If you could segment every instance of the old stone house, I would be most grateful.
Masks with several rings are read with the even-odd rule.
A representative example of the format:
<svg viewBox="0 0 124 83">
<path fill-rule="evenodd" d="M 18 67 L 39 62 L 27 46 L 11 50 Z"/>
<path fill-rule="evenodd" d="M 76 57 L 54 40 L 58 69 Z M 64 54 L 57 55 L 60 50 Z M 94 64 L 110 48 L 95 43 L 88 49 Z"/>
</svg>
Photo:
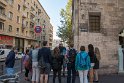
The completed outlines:
<svg viewBox="0 0 124 83">
<path fill-rule="evenodd" d="M 124 0 L 73 0 L 73 4 L 72 9 L 73 15 L 72 20 L 74 35 L 74 40 L 75 48 L 79 49 L 80 46 L 83 45 L 87 48 L 88 44 L 93 44 L 94 46 L 99 48 L 101 53 L 101 58 L 102 56 L 100 67 L 101 65 L 101 70 L 105 71 L 108 73 L 112 73 L 118 72 L 118 48 L 119 44 L 124 44 L 123 41 L 123 37 L 124 19 Z"/>
</svg>

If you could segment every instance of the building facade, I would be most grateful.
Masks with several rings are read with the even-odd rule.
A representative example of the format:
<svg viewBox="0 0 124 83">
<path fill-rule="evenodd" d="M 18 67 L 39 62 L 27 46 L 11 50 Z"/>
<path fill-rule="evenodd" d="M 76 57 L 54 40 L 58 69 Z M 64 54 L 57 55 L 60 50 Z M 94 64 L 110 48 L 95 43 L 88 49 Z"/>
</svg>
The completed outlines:
<svg viewBox="0 0 124 83">
<path fill-rule="evenodd" d="M 0 0 L 0 45 L 4 44 L 5 45 L 8 47 L 10 47 L 14 46 L 18 47 L 20 51 L 26 49 L 27 46 L 28 48 L 28 45 L 32 45 L 36 43 L 34 42 L 38 42 L 41 46 L 42 38 L 41 40 L 42 33 L 38 34 L 37 35 L 34 31 L 35 26 L 41 26 L 43 31 L 45 25 L 48 28 L 52 28 L 54 27 L 48 25 L 51 25 L 50 20 L 50 18 L 38 0 Z M 46 19 L 47 25 L 45 22 Z M 48 35 L 50 34 L 45 34 Z M 52 31 L 51 32 L 52 34 Z"/>
<path fill-rule="evenodd" d="M 108 73 L 111 72 L 117 72 L 118 70 L 118 48 L 119 44 L 123 44 L 123 42 L 119 41 L 121 36 L 121 40 L 123 40 L 123 36 L 121 34 L 123 33 L 124 23 L 124 1 L 122 0 L 73 0 L 73 6 L 72 10 L 73 12 L 73 16 L 72 18 L 73 22 L 74 40 L 74 42 L 75 46 L 78 50 L 81 45 L 87 46 L 86 47 L 87 49 L 88 44 L 92 44 L 95 46 L 93 47 L 98 47 L 100 51 L 101 55 L 101 64 L 100 62 L 101 72 L 103 68 L 103 72 L 104 71 Z"/>
</svg>

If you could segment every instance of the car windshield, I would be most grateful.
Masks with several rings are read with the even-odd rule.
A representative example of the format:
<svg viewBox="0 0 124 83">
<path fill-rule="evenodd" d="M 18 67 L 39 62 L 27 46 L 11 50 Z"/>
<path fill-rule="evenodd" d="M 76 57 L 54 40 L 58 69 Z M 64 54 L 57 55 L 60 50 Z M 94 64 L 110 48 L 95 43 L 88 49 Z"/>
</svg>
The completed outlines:
<svg viewBox="0 0 124 83">
<path fill-rule="evenodd" d="M 1 52 L 2 54 L 2 50 L 0 50 L 0 55 L 2 55 Z"/>
</svg>

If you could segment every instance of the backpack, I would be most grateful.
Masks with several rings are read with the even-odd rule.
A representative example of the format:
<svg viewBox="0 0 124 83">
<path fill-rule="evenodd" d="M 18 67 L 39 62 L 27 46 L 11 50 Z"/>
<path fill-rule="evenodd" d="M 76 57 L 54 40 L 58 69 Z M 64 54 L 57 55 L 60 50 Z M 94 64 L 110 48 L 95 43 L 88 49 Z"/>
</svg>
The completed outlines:
<svg viewBox="0 0 124 83">
<path fill-rule="evenodd" d="M 84 59 L 81 55 L 81 53 L 79 53 L 80 58 L 78 59 L 80 59 L 79 62 L 79 66 L 82 68 L 87 66 L 87 60 L 88 54 Z"/>
<path fill-rule="evenodd" d="M 68 58 L 69 62 L 75 62 L 75 60 L 77 53 L 75 49 L 70 49 L 68 53 Z"/>
</svg>

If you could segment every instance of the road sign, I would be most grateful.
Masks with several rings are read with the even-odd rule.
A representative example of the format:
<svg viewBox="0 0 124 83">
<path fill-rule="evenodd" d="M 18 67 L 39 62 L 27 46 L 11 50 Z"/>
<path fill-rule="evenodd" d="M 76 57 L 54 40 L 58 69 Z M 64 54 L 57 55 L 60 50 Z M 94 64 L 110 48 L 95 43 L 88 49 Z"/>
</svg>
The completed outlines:
<svg viewBox="0 0 124 83">
<path fill-rule="evenodd" d="M 35 30 L 34 28 L 35 32 L 36 33 L 41 33 L 42 29 L 41 26 L 35 26 Z"/>
</svg>

